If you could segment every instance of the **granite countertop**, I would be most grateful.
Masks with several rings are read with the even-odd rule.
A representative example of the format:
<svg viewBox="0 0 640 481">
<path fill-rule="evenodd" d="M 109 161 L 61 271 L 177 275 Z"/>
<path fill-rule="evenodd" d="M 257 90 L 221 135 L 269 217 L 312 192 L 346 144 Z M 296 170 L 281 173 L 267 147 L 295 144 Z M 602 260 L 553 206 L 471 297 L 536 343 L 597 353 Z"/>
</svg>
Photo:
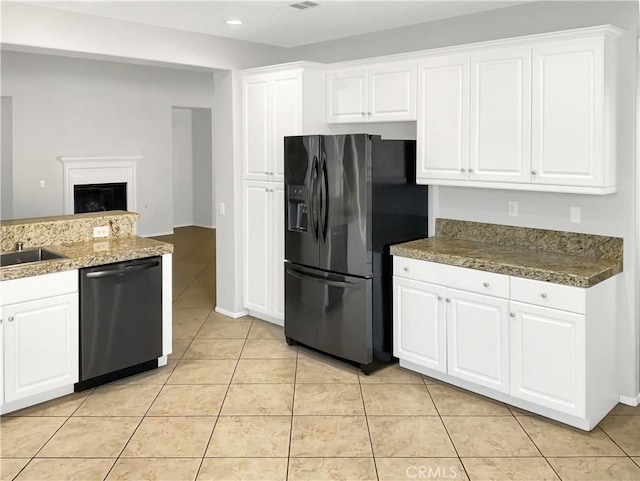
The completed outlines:
<svg viewBox="0 0 640 481">
<path fill-rule="evenodd" d="M 588 288 L 610 277 L 622 272 L 622 260 L 594 257 L 497 244 L 445 237 L 432 237 L 391 246 L 392 255 L 481 270 L 583 288 Z"/>
<path fill-rule="evenodd" d="M 92 241 L 76 242 L 61 244 L 54 244 L 43 246 L 48 250 L 65 256 L 66 258 L 14 265 L 0 267 L 0 281 L 39 275 L 50 273 L 135 259 L 164 254 L 173 252 L 173 245 L 171 244 L 137 236 L 128 236 L 126 237 L 114 237 Z"/>
</svg>

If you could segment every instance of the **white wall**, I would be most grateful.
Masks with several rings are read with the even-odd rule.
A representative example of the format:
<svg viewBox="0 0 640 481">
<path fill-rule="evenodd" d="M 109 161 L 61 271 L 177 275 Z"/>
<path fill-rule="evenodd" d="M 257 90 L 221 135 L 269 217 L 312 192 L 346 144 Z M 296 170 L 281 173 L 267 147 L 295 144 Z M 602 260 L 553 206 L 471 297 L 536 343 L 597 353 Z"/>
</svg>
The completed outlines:
<svg viewBox="0 0 640 481">
<path fill-rule="evenodd" d="M 230 39 L 87 15 L 18 2 L 5 2 L 0 2 L 1 14 L 0 36 L 4 49 L 27 51 L 38 53 L 43 49 L 52 54 L 152 64 L 156 62 L 168 65 L 220 69 L 244 68 L 284 62 L 288 54 L 286 49 Z"/>
<path fill-rule="evenodd" d="M 191 109 L 181 108 L 172 108 L 172 154 L 173 220 L 172 227 L 193 226 L 194 218 L 194 207 L 193 184 L 194 180 L 193 169 L 192 113 Z"/>
<path fill-rule="evenodd" d="M 12 52 L 4 52 L 2 56 L 2 95 L 13 97 L 14 197 L 14 217 L 30 217 L 62 214 L 62 165 L 56 160 L 56 156 L 116 156 L 139 155 L 143 157 L 138 166 L 137 207 L 141 215 L 138 227 L 139 235 L 150 235 L 171 232 L 173 211 L 171 141 L 173 106 L 211 108 L 213 103 L 213 75 L 208 72 L 200 72 Z M 46 180 L 46 189 L 39 188 L 40 180 Z"/>
<path fill-rule="evenodd" d="M 216 211 L 214 207 L 215 200 L 214 177 L 214 166 L 212 150 L 212 113 L 210 109 L 191 109 L 192 115 L 193 174 L 193 223 L 198 226 L 211 228 L 216 226 Z"/>
<path fill-rule="evenodd" d="M 12 99 L 9 97 L 1 97 L 0 100 L 0 157 L 0 219 L 4 219 L 13 218 L 13 166 L 12 125 Z"/>
</svg>

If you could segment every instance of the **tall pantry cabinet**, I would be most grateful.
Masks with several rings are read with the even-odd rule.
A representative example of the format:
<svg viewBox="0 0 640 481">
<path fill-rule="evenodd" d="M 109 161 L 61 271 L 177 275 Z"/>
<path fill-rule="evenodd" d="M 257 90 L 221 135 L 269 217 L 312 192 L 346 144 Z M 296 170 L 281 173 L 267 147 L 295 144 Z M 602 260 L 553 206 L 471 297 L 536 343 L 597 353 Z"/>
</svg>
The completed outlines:
<svg viewBox="0 0 640 481">
<path fill-rule="evenodd" d="M 242 155 L 243 177 L 242 194 L 243 216 L 243 257 L 244 305 L 251 315 L 282 325 L 284 321 L 284 136 L 320 133 L 324 125 L 325 105 L 324 99 L 325 83 L 324 70 L 319 66 L 305 61 L 273 67 L 247 70 L 242 73 Z"/>
</svg>

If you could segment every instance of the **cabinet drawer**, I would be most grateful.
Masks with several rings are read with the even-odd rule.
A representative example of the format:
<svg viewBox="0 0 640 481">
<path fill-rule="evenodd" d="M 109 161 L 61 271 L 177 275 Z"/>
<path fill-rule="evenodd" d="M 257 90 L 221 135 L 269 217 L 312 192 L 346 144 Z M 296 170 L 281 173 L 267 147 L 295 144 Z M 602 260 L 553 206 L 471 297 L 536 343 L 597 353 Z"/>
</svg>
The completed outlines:
<svg viewBox="0 0 640 481">
<path fill-rule="evenodd" d="M 393 263 L 394 275 L 401 277 L 442 285 L 448 287 L 496 297 L 509 298 L 509 276 L 478 270 L 401 257 L 394 256 Z"/>
<path fill-rule="evenodd" d="M 4 281 L 0 283 L 1 294 L 0 299 L 0 305 L 7 305 L 37 299 L 78 292 L 78 270 L 66 271 L 22 278 L 18 279 Z"/>
<path fill-rule="evenodd" d="M 586 290 L 582 288 L 568 286 L 535 280 L 516 277 L 511 277 L 510 281 L 511 299 L 516 301 L 583 314 L 585 313 L 585 298 Z"/>
</svg>

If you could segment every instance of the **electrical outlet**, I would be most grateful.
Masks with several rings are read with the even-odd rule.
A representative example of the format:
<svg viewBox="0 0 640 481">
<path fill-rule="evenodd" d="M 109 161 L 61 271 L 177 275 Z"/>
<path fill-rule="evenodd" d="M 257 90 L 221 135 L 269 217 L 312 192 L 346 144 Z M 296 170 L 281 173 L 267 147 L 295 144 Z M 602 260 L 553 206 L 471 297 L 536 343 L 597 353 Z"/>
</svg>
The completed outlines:
<svg viewBox="0 0 640 481">
<path fill-rule="evenodd" d="M 219 205 L 219 209 L 220 215 L 225 215 L 226 209 L 225 203 L 221 202 Z"/>
<path fill-rule="evenodd" d="M 508 215 L 511 216 L 518 216 L 518 202 L 516 201 L 509 201 L 508 204 Z"/>
<path fill-rule="evenodd" d="M 44 188 L 46 187 L 46 183 L 45 180 L 41 180 L 40 183 L 40 188 Z"/>
<path fill-rule="evenodd" d="M 581 223 L 581 208 L 579 207 L 571 206 L 570 209 L 570 223 L 577 223 L 577 224 Z"/>
<path fill-rule="evenodd" d="M 108 237 L 109 235 L 109 227 L 107 226 L 98 226 L 93 228 L 93 237 L 95 238 L 99 238 Z"/>
</svg>

